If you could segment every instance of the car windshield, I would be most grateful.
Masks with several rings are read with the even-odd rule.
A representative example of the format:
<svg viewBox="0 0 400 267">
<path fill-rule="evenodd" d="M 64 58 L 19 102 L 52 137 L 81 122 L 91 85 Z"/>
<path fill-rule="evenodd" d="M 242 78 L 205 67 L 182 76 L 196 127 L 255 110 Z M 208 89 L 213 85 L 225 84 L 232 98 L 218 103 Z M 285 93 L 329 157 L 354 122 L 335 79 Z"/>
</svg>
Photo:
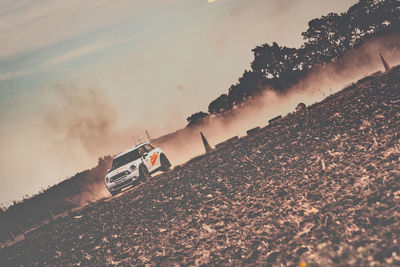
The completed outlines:
<svg viewBox="0 0 400 267">
<path fill-rule="evenodd" d="M 141 156 L 136 148 L 135 150 L 132 151 L 122 155 L 114 159 L 112 165 L 111 171 L 120 167 L 128 163 L 138 159 L 141 157 Z"/>
</svg>

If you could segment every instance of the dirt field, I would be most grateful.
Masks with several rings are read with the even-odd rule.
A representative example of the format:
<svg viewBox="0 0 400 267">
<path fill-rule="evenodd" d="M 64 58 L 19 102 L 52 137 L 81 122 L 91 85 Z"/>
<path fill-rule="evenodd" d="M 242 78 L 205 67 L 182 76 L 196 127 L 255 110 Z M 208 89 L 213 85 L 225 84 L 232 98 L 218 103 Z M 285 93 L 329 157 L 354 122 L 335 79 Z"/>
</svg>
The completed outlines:
<svg viewBox="0 0 400 267">
<path fill-rule="evenodd" d="M 309 107 L 304 114 L 291 114 L 251 135 L 239 139 L 209 154 L 194 159 L 110 199 L 101 201 L 63 218 L 58 219 L 36 230 L 22 241 L 0 251 L 1 266 L 38 265 L 77 265 L 88 266 L 111 265 L 178 265 L 299 265 L 304 261 L 309 266 L 316 264 L 328 266 L 400 265 L 400 167 L 400 67 L 386 74 L 378 74 L 366 78 L 319 103 Z"/>
</svg>

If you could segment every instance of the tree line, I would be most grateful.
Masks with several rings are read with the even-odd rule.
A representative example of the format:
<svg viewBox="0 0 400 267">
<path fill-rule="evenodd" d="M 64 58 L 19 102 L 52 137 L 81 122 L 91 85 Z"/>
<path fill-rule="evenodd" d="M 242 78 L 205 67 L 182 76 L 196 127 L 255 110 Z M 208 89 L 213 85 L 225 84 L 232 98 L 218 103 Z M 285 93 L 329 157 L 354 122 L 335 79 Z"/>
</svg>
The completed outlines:
<svg viewBox="0 0 400 267">
<path fill-rule="evenodd" d="M 347 52 L 360 46 L 369 39 L 394 33 L 399 33 L 400 27 L 400 5 L 398 0 L 361 0 L 344 12 L 339 14 L 333 13 L 309 21 L 307 30 L 301 34 L 305 40 L 301 48 L 292 48 L 281 46 L 275 42 L 271 44 L 266 43 L 253 49 L 254 59 L 251 63 L 251 70 L 246 70 L 236 84 L 230 86 L 227 94 L 222 94 L 208 105 L 208 112 L 197 112 L 187 118 L 188 127 L 195 126 L 207 120 L 210 115 L 219 115 L 230 111 L 253 96 L 258 95 L 267 87 L 278 92 L 283 92 L 306 76 L 311 70 L 322 69 L 328 64 L 336 61 Z"/>
</svg>

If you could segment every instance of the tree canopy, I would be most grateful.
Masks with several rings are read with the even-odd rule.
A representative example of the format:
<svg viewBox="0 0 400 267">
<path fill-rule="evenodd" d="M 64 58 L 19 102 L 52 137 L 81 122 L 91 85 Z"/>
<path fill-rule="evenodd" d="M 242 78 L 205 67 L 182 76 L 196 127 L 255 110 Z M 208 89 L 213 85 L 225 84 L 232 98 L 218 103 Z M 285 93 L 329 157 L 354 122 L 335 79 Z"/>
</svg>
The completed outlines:
<svg viewBox="0 0 400 267">
<path fill-rule="evenodd" d="M 190 116 L 187 118 L 188 124 L 187 126 L 189 127 L 193 127 L 194 126 L 199 125 L 207 120 L 208 120 L 209 114 L 204 112 L 200 112 L 202 111 L 195 113 Z"/>
</svg>

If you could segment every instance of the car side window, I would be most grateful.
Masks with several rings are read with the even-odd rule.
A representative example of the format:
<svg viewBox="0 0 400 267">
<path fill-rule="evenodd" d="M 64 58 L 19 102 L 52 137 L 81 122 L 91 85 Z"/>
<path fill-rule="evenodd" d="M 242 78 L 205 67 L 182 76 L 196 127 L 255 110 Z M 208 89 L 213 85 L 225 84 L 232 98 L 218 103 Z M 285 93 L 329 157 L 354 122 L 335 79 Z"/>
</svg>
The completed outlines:
<svg viewBox="0 0 400 267">
<path fill-rule="evenodd" d="M 149 144 L 145 144 L 144 146 L 148 153 L 149 152 L 151 151 L 155 148 L 153 146 Z"/>
<path fill-rule="evenodd" d="M 139 147 L 138 150 L 140 154 L 141 155 L 142 155 L 146 152 L 144 147 L 142 146 L 143 147 Z"/>
</svg>

